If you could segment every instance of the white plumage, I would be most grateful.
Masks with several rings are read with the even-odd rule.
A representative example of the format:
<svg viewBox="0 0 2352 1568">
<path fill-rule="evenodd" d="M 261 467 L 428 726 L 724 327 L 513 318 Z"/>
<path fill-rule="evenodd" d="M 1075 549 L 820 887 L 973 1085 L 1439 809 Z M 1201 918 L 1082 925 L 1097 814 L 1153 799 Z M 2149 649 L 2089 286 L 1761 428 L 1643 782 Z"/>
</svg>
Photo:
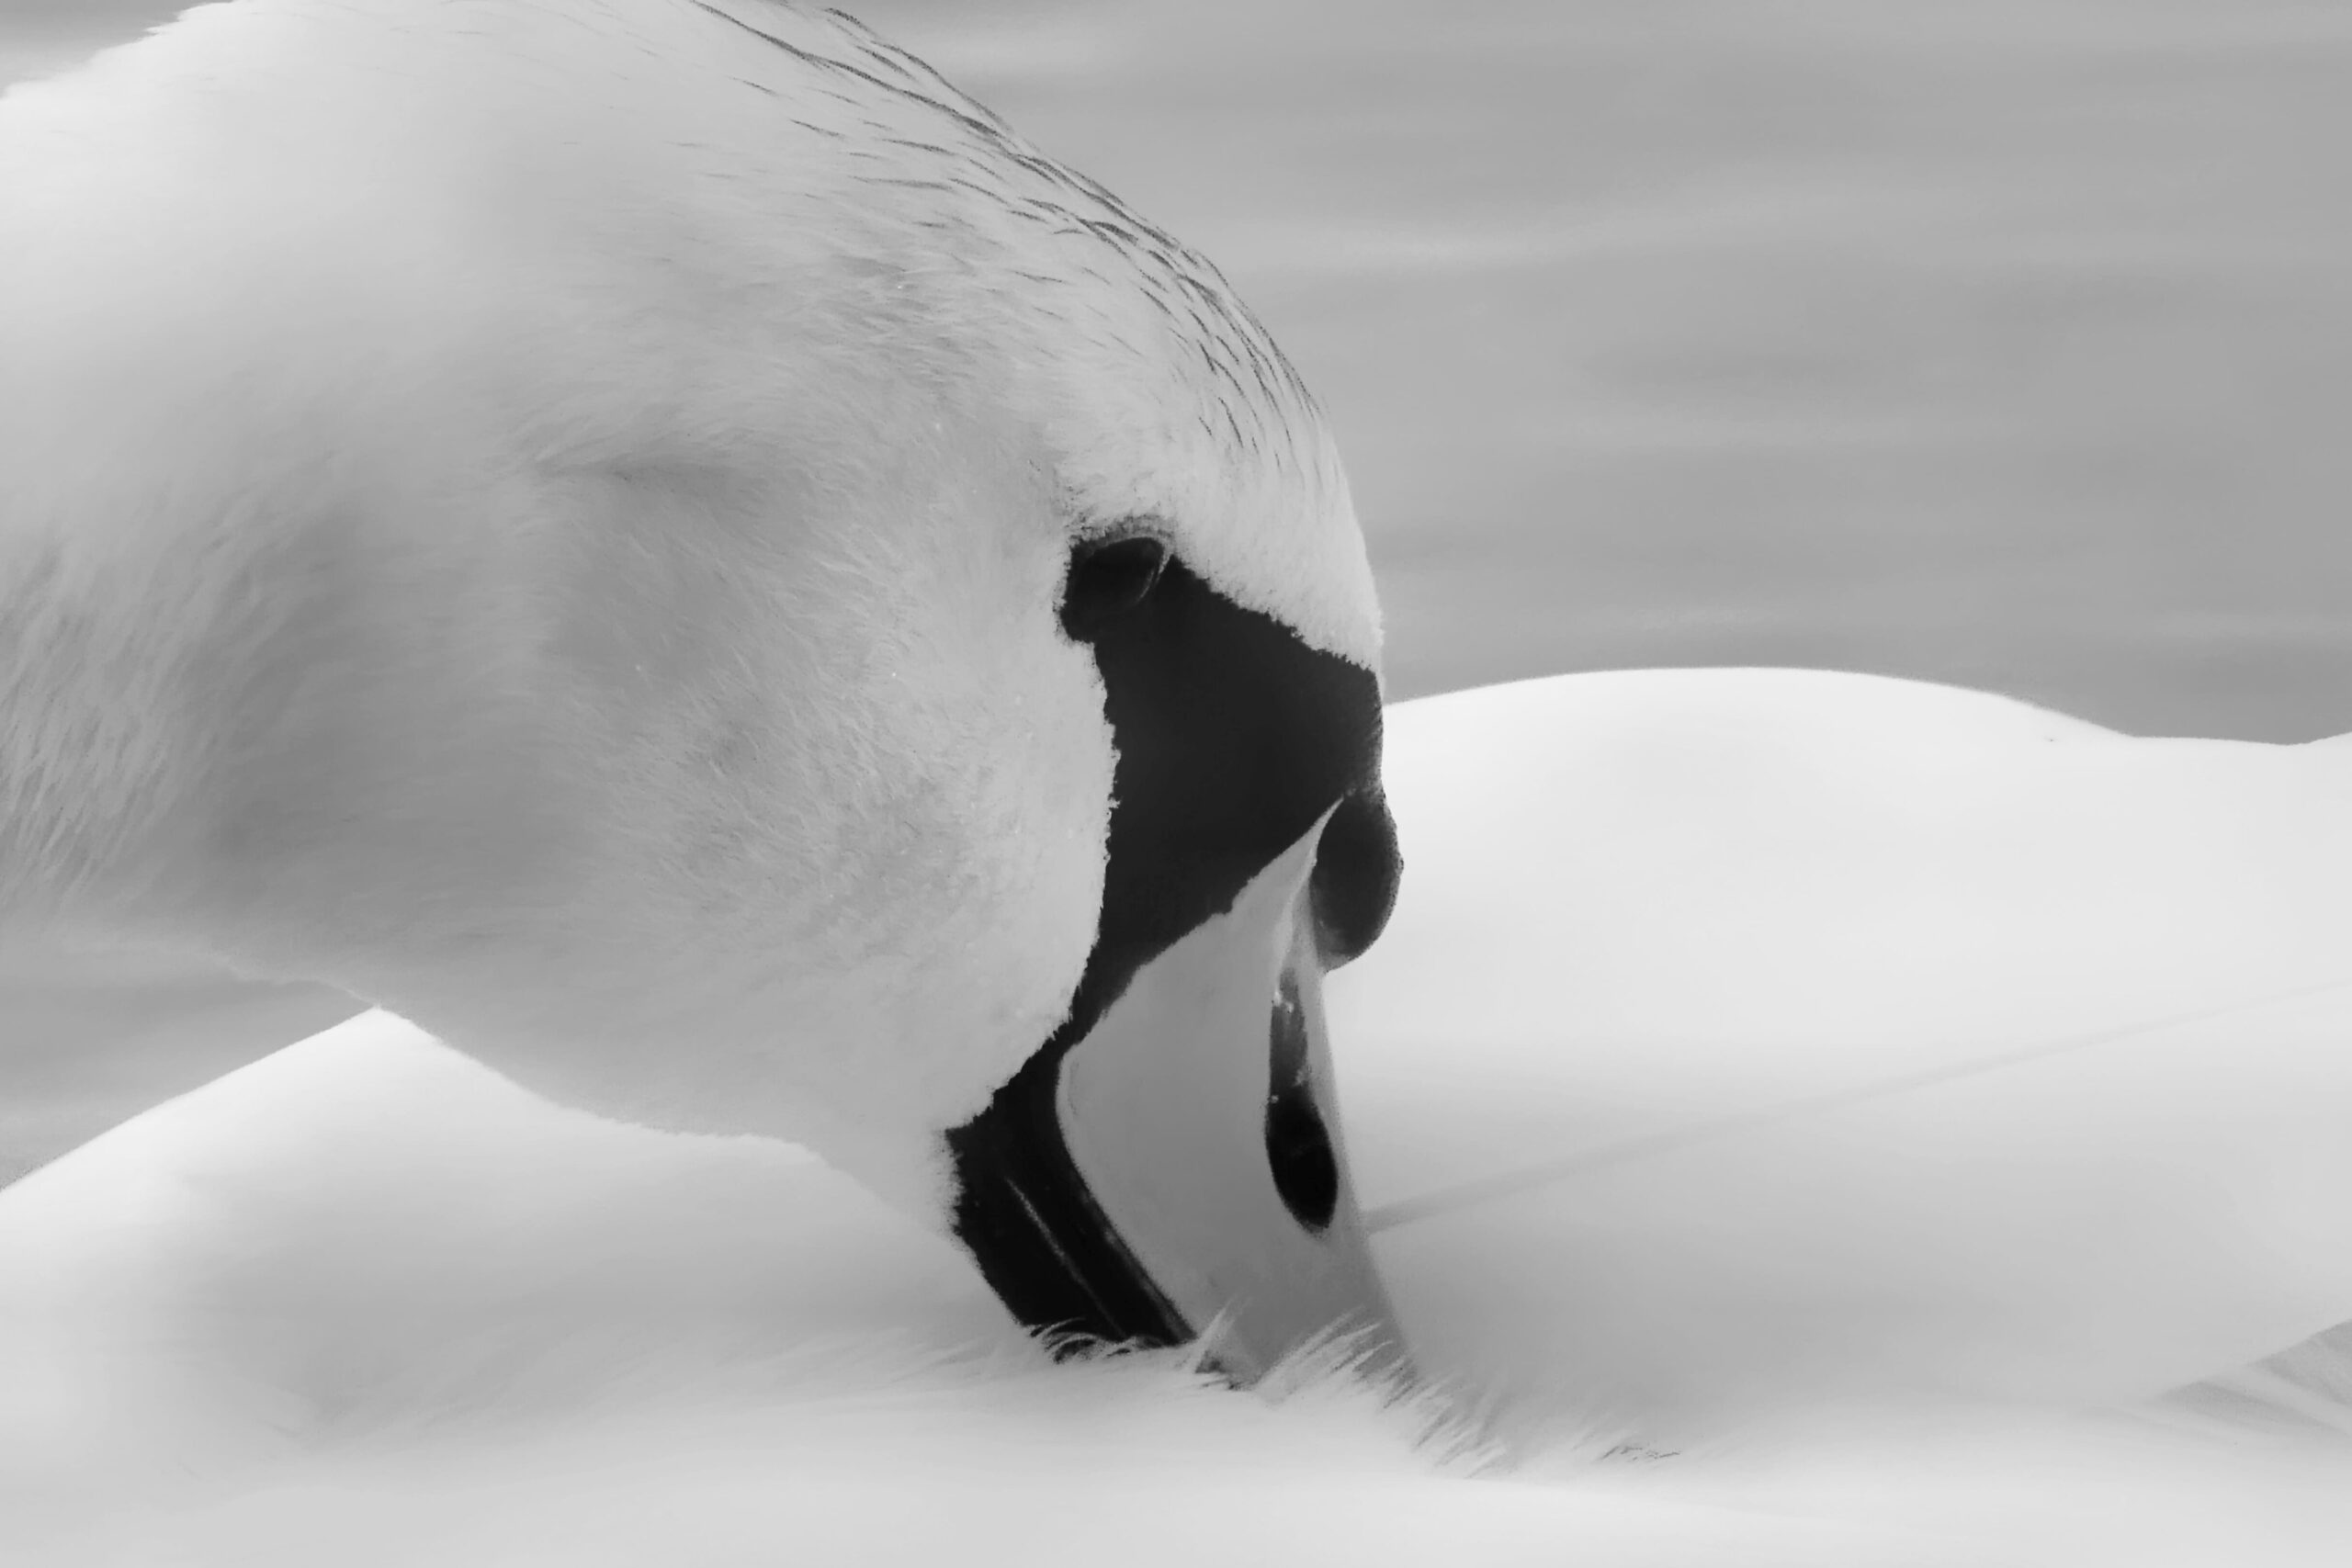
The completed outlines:
<svg viewBox="0 0 2352 1568">
<path fill-rule="evenodd" d="M 1399 1405 L 1311 1363 L 1260 1400 L 1216 1389 L 1171 1356 L 1049 1368 L 933 1228 L 941 1173 L 912 1149 L 965 1114 L 1066 1007 L 1099 899 L 1111 759 L 1095 671 L 1050 625 L 1071 537 L 1148 513 L 1220 590 L 1359 664 L 1377 654 L 1370 577 L 1330 441 L 1310 400 L 1213 269 L 854 27 L 742 1 L 243 0 L 0 106 L 0 925 L 156 939 L 397 998 L 511 1072 L 666 1133 L 555 1108 L 388 1014 L 369 1013 L 149 1114 L 0 1193 L 0 1546 L 40 1563 L 768 1561 L 1859 1562 L 2340 1562 L 2352 1545 L 2342 1352 L 2317 1333 L 2350 1316 L 2346 750 L 2133 740 L 1995 698 L 1853 677 L 1751 671 L 1592 675 L 1395 709 L 1389 773 L 1412 867 L 1396 929 L 1332 989 L 1348 1133 L 1392 1286 L 1433 1390 Z M 696 1047 L 647 1066 L 656 1021 Z M 877 159 L 811 157 L 843 134 Z"/>
<path fill-rule="evenodd" d="M 544 1105 L 379 1013 L 353 1021 L 113 1133 L 0 1196 L 13 1518 L 50 1514 L 67 1540 L 176 1541 L 198 1561 L 721 1561 L 783 1547 L 851 1562 L 952 1551 L 992 1562 L 1423 1561 L 1647 1562 L 2334 1562 L 2352 1536 L 2344 1353 L 2321 1340 L 2267 1368 L 2252 1363 L 2352 1314 L 2343 1205 L 2352 990 L 2293 967 L 2344 934 L 2339 747 L 2135 740 L 1993 697 L 1867 678 L 1774 671 L 1562 677 L 1392 709 L 1391 776 L 1414 874 L 1390 936 L 1335 984 L 1351 1141 L 1389 1278 L 1426 1368 L 1474 1396 L 1481 1437 L 1310 1372 L 1273 1403 L 1211 1389 L 1162 1359 L 1054 1370 L 1018 1342 L 957 1253 L 788 1146 L 632 1131 Z M 2229 908 L 2256 889 L 2303 946 L 2227 949 Z"/>
</svg>

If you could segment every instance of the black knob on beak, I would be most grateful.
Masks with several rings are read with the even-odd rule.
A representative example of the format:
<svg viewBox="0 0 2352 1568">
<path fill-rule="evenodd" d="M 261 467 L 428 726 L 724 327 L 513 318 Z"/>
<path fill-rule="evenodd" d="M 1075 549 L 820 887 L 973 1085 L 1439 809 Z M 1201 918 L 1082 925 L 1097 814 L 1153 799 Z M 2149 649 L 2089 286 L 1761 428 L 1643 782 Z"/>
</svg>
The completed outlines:
<svg viewBox="0 0 2352 1568">
<path fill-rule="evenodd" d="M 1376 784 L 1352 791 L 1340 804 L 1324 832 L 1309 888 L 1323 957 L 1327 966 L 1336 968 L 1360 955 L 1376 941 L 1394 908 L 1403 867 L 1394 820 Z"/>
</svg>

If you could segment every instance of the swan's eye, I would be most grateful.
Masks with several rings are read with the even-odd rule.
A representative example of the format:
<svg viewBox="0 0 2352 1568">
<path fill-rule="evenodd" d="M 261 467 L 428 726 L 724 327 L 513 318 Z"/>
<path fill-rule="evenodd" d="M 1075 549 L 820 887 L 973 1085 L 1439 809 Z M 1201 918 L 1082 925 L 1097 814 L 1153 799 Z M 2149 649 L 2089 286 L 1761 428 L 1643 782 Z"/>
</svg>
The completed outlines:
<svg viewBox="0 0 2352 1568">
<path fill-rule="evenodd" d="M 1073 550 L 1060 612 L 1062 628 L 1073 640 L 1085 641 L 1096 637 L 1110 621 L 1138 608 L 1153 591 L 1169 559 L 1166 545 L 1150 536 L 1137 535 L 1082 542 Z"/>
</svg>

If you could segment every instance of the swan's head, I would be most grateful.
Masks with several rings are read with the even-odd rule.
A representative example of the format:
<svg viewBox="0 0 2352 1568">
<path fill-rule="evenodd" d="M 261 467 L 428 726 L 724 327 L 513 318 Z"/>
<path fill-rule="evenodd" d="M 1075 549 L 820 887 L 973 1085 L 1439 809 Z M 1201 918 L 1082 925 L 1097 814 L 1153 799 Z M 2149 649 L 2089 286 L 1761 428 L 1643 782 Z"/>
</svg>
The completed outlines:
<svg viewBox="0 0 2352 1568">
<path fill-rule="evenodd" d="M 960 1238 L 1025 1322 L 1113 1339 L 1178 1340 L 1227 1317 L 1225 1362 L 1244 1375 L 1328 1323 L 1386 1323 L 1338 1146 L 1317 980 L 1378 933 L 1398 870 L 1379 784 L 1378 626 L 1367 562 L 1329 430 L 1294 371 L 1211 265 L 854 25 L 757 1 L 243 0 L 12 103 L 13 173 L 50 238 L 7 280 L 57 303 L 16 347 L 58 382 L 24 438 L 55 481 L 28 494 L 140 541 L 132 565 L 60 558 L 85 604 L 144 606 L 120 636 L 173 650 L 142 695 L 162 726 L 114 877 L 113 916 L 269 973 L 334 980 L 560 1099 L 657 1125 L 799 1137 Z"/>
</svg>

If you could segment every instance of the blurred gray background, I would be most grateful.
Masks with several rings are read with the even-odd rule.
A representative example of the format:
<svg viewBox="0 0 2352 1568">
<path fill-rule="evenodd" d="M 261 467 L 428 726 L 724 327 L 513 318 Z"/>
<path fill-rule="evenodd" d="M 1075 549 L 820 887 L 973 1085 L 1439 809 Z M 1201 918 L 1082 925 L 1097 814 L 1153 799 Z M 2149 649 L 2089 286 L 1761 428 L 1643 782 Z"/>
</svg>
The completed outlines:
<svg viewBox="0 0 2352 1568">
<path fill-rule="evenodd" d="M 2007 692 L 2132 731 L 2291 740 L 2352 729 L 2352 4 L 2343 0 L 869 0 L 850 7 L 1220 262 L 1319 391 L 1339 424 L 1389 612 L 1391 691 L 1403 696 L 1538 673 L 1617 666 L 1774 663 L 1880 671 Z M 0 953 L 0 1027 L 13 1092 L 0 1106 L 0 1181 L 135 1111 L 331 1021 L 353 1004 L 317 987 L 268 987 Z M 177 10 L 172 0 L 0 0 L 0 81 L 58 68 Z"/>
<path fill-rule="evenodd" d="M 1340 427 L 1389 611 L 1391 687 L 1402 696 L 1561 670 L 1665 664 L 1798 663 L 1919 676 L 2012 693 L 2132 731 L 2292 739 L 2352 729 L 2352 6 L 2342 0 L 1487 0 L 1442 6 L 1375 0 L 870 0 L 849 7 L 1219 261 L 1321 394 Z M 0 74 L 23 73 L 134 33 L 178 7 L 169 0 L 0 0 Z"/>
</svg>

